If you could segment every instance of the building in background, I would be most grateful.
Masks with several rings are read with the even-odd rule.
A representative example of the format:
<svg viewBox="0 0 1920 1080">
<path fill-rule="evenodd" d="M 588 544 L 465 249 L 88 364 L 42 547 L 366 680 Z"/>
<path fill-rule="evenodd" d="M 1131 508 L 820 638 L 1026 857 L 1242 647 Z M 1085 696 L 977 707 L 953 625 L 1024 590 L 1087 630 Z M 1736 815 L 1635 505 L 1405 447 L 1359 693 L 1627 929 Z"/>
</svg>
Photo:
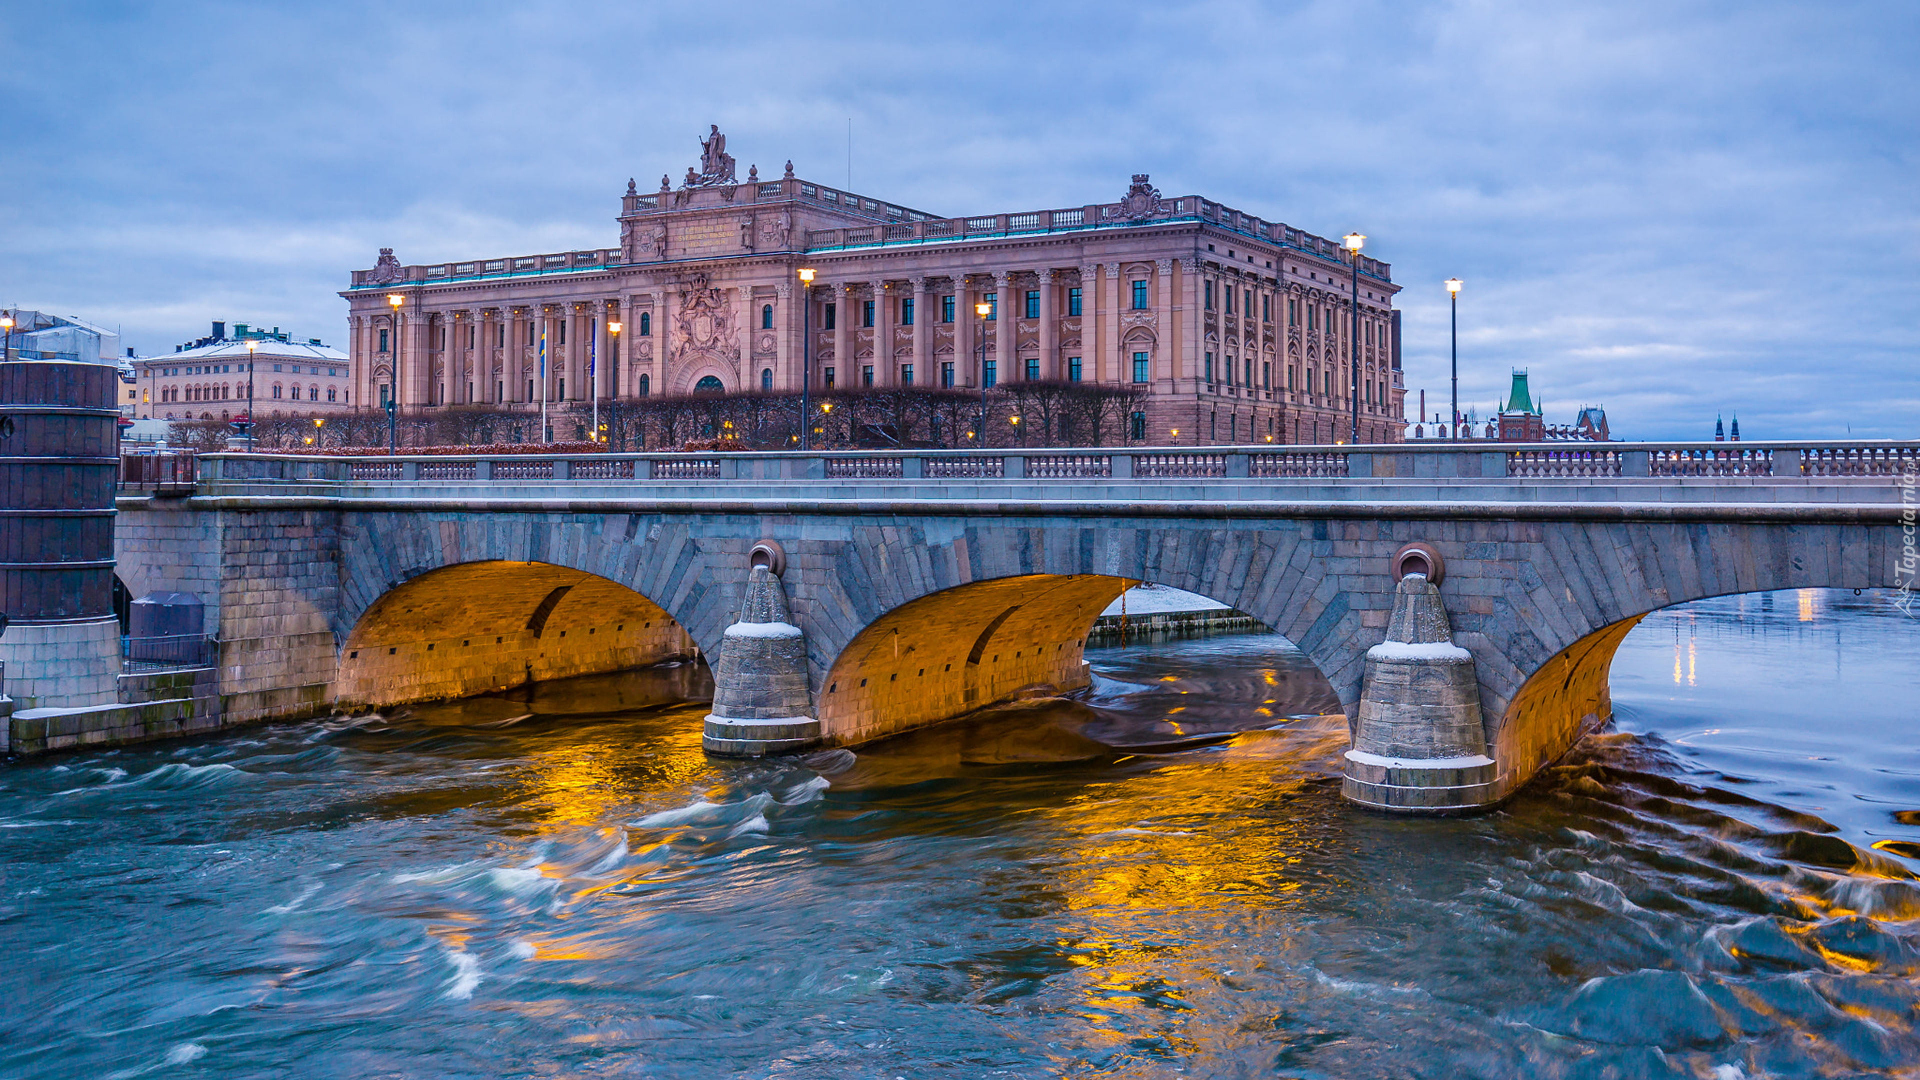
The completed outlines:
<svg viewBox="0 0 1920 1080">
<path fill-rule="evenodd" d="M 120 369 L 121 385 L 115 393 L 122 416 L 132 417 L 137 404 L 132 382 L 131 350 L 121 356 L 121 338 L 118 332 L 69 316 L 59 316 L 31 309 L 15 309 L 0 312 L 12 320 L 13 325 L 4 336 L 5 358 L 11 360 L 42 360 L 106 364 Z"/>
<path fill-rule="evenodd" d="M 277 327 L 268 330 L 236 322 L 230 334 L 225 322 L 212 322 L 210 335 L 179 345 L 173 353 L 133 360 L 139 417 L 145 419 L 232 419 L 247 413 L 247 367 L 252 343 L 254 409 L 259 416 L 328 413 L 353 408 L 352 358 L 314 338 L 297 343 Z"/>
<path fill-rule="evenodd" d="M 1544 405 L 1533 400 L 1527 370 L 1517 369 L 1512 372 L 1510 391 L 1497 412 L 1482 425 L 1475 410 L 1463 407 L 1459 438 L 1509 442 L 1578 441 L 1609 441 L 1610 433 L 1606 413 L 1602 407 L 1583 406 L 1570 425 L 1551 425 L 1544 422 Z M 1420 417 L 1408 430 L 1408 437 L 1415 440 L 1448 439 L 1450 434 L 1444 412 L 1433 412 L 1430 421 L 1426 419 L 1426 392 L 1422 390 L 1419 397 Z"/>
<path fill-rule="evenodd" d="M 1358 349 L 1352 340 L 1355 270 L 1339 243 L 1196 196 L 1166 198 L 1139 174 L 1118 201 L 1048 210 L 949 218 L 803 180 L 792 172 L 763 182 L 754 168 L 741 180 L 717 130 L 704 140 L 701 167 L 648 192 L 630 182 L 621 204 L 618 247 L 405 266 L 387 249 L 346 288 L 356 405 L 376 409 L 391 394 L 407 412 L 474 403 L 509 409 L 582 408 L 589 398 L 771 391 L 903 387 L 977 389 L 1020 381 L 1088 382 L 1141 388 L 1146 405 L 1128 423 L 1130 439 L 1158 444 L 1323 443 L 1347 440 L 1357 352 L 1360 440 L 1398 441 L 1404 428 L 1399 322 L 1388 264 L 1358 256 Z M 816 271 L 811 287 L 799 283 L 800 268 Z"/>
</svg>

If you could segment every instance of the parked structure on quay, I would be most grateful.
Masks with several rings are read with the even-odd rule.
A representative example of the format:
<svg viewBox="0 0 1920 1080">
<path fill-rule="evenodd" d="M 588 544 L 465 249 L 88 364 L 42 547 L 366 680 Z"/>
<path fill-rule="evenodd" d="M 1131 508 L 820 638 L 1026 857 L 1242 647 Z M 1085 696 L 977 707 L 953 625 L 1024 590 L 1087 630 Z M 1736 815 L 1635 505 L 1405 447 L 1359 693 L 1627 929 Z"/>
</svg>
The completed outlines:
<svg viewBox="0 0 1920 1080">
<path fill-rule="evenodd" d="M 276 326 L 270 330 L 235 322 L 230 331 L 224 321 L 214 321 L 207 336 L 179 345 L 173 353 L 132 360 L 139 419 L 186 420 L 228 420 L 248 412 L 248 365 L 252 363 L 254 412 L 262 415 L 321 414 L 349 410 L 353 405 L 352 359 L 314 337 L 298 343 Z"/>
<path fill-rule="evenodd" d="M 590 398 L 919 386 L 981 389 L 1025 380 L 1137 385 L 1148 391 L 1127 425 L 1130 440 L 1154 444 L 1329 443 L 1349 438 L 1357 363 L 1358 435 L 1362 442 L 1398 441 L 1404 432 L 1398 317 L 1389 266 L 1326 239 L 1195 196 L 1166 198 L 1139 174 L 1118 202 L 1022 213 L 945 217 L 802 180 L 789 165 L 779 179 L 741 178 L 717 129 L 682 182 L 643 192 L 631 180 L 622 200 L 617 247 L 406 266 L 388 249 L 341 294 L 348 301 L 354 404 L 377 409 L 391 396 L 406 411 L 474 404 L 582 408 Z M 1358 300 L 1357 348 L 1350 312 Z"/>
</svg>

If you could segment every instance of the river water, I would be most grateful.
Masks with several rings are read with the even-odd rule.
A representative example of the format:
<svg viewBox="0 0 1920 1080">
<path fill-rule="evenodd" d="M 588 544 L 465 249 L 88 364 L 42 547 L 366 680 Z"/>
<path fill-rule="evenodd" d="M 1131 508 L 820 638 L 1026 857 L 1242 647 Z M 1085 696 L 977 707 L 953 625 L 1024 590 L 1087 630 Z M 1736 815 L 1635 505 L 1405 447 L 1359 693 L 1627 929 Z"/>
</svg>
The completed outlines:
<svg viewBox="0 0 1920 1080">
<path fill-rule="evenodd" d="M 686 667 L 551 685 L 526 694 L 0 766 L 0 1077 L 1659 1077 L 1920 1076 L 1920 627 L 1883 594 L 1807 592 L 1725 599 L 1654 614 L 1626 640 L 1613 672 L 1618 720 L 1496 813 L 1466 820 L 1391 820 L 1343 804 L 1333 763 L 1346 738 L 1325 685 L 1297 652 L 1266 635 L 1143 644 L 1091 653 L 1097 686 L 1080 700 L 1039 702 L 850 752 L 760 764 L 708 760 L 698 748 L 704 669 Z"/>
</svg>

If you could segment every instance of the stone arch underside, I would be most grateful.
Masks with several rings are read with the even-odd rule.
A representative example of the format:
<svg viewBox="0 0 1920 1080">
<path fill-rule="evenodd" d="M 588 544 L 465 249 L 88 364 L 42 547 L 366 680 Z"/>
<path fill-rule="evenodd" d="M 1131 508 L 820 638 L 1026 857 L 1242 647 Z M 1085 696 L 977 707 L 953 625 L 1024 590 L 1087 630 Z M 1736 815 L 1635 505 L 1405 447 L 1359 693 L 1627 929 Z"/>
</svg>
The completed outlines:
<svg viewBox="0 0 1920 1080">
<path fill-rule="evenodd" d="M 452 565 L 416 576 L 381 595 L 357 620 L 343 647 L 335 690 L 336 701 L 347 706 L 384 706 L 408 702 L 459 698 L 534 682 L 621 670 L 699 655 L 691 637 L 667 612 L 635 591 L 603 577 L 545 563 L 499 560 Z"/>
</svg>

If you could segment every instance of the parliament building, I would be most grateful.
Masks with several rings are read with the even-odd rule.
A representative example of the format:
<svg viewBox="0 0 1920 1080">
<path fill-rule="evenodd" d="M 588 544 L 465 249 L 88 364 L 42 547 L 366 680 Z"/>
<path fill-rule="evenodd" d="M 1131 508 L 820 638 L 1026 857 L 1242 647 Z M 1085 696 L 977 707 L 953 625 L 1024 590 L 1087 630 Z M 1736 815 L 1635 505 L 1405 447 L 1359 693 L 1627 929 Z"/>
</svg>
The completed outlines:
<svg viewBox="0 0 1920 1080">
<path fill-rule="evenodd" d="M 407 412 L 473 403 L 516 408 L 664 394 L 875 387 L 924 386 L 980 389 L 1023 379 L 1133 384 L 1147 392 L 1128 435 L 1153 445 L 1326 444 L 1348 440 L 1352 317 L 1357 272 L 1360 442 L 1399 442 L 1404 429 L 1399 323 L 1389 265 L 1321 237 L 1195 196 L 1165 197 L 1140 174 L 1114 203 L 950 218 L 802 180 L 789 164 L 778 178 L 738 177 L 722 133 L 703 137 L 700 167 L 649 192 L 627 183 L 617 247 L 407 266 L 385 248 L 373 269 L 354 271 L 348 290 L 354 404 L 379 409 L 390 397 Z"/>
</svg>

